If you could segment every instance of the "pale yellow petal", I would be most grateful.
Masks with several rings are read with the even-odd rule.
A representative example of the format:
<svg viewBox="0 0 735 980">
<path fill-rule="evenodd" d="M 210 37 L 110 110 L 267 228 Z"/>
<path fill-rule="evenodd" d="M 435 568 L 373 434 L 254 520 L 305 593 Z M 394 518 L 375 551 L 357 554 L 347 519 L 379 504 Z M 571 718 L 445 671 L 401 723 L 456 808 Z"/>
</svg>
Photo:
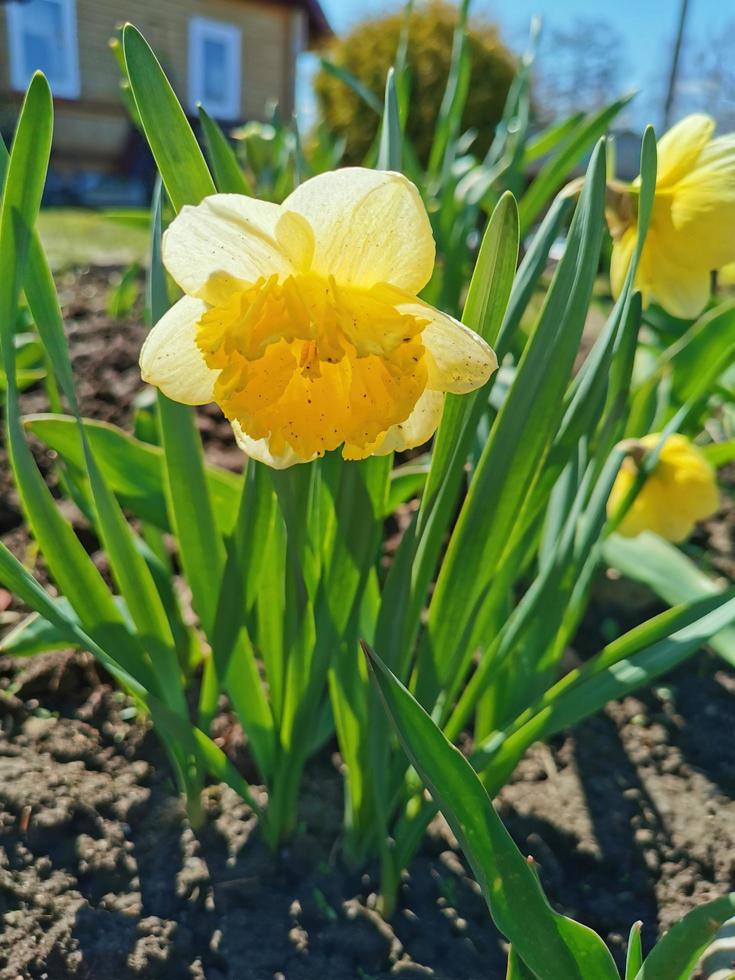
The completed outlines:
<svg viewBox="0 0 735 980">
<path fill-rule="evenodd" d="M 690 320 L 698 317 L 707 304 L 711 291 L 711 278 L 709 269 L 700 267 L 693 260 L 688 265 L 677 261 L 676 256 L 662 248 L 655 247 L 655 239 L 651 235 L 646 243 L 637 281 L 645 300 L 654 300 L 672 316 Z"/>
<path fill-rule="evenodd" d="M 382 283 L 389 284 L 413 294 L 421 290 L 432 275 L 435 247 L 429 219 L 416 187 L 401 174 L 360 168 L 346 168 L 316 176 L 298 187 L 283 203 L 284 210 L 297 212 L 307 219 L 315 234 L 314 271 L 325 276 L 333 275 L 337 281 L 367 287 Z"/>
<path fill-rule="evenodd" d="M 396 307 L 400 312 L 427 319 L 430 323 L 422 329 L 421 340 L 428 352 L 428 387 L 434 390 L 457 393 L 466 393 L 481 387 L 497 368 L 497 359 L 494 352 L 480 336 L 458 321 L 419 300 L 398 303 Z"/>
<path fill-rule="evenodd" d="M 392 452 L 399 452 L 425 444 L 434 434 L 441 420 L 444 404 L 444 393 L 427 389 L 419 399 L 409 417 L 405 421 L 390 428 L 374 449 L 374 455 L 386 455 Z"/>
<path fill-rule="evenodd" d="M 651 285 L 650 295 L 669 313 L 675 317 L 688 320 L 694 319 L 702 313 L 710 297 L 710 273 L 695 270 L 689 273 L 683 273 L 680 269 L 667 274 L 661 273 Z"/>
<path fill-rule="evenodd" d="M 652 433 L 639 440 L 640 446 L 649 452 L 659 447 L 659 453 L 653 470 L 647 478 L 617 529 L 623 536 L 635 536 L 645 531 L 651 531 L 672 542 L 680 542 L 689 536 L 697 522 L 710 516 L 719 508 L 719 495 L 715 471 L 702 452 L 686 436 L 676 433 L 669 435 L 660 447 L 661 438 L 659 433 Z M 632 459 L 626 459 L 616 479 L 608 503 L 608 512 L 612 515 L 626 497 L 636 477 L 637 468 Z"/>
<path fill-rule="evenodd" d="M 292 211 L 283 210 L 276 225 L 276 237 L 279 245 L 295 269 L 302 273 L 306 273 L 310 271 L 313 261 L 315 246 L 314 232 L 306 218 L 302 215 Z"/>
<path fill-rule="evenodd" d="M 694 115 L 682 120 L 659 143 L 659 176 L 649 229 L 635 283 L 643 291 L 644 301 L 653 299 L 674 316 L 690 319 L 699 315 L 710 297 L 711 273 L 735 260 L 735 134 L 712 139 L 714 123 L 708 116 Z M 626 263 L 625 240 L 613 250 L 611 280 L 619 289 L 621 272 Z"/>
<path fill-rule="evenodd" d="M 657 189 L 669 188 L 689 173 L 695 165 L 701 153 L 714 134 L 715 123 L 712 118 L 704 114 L 691 114 L 676 124 L 657 142 Z"/>
<path fill-rule="evenodd" d="M 625 231 L 621 237 L 613 241 L 610 269 L 611 290 L 614 298 L 617 299 L 623 288 L 637 240 L 637 233 L 635 228 L 631 227 Z"/>
<path fill-rule="evenodd" d="M 197 322 L 208 308 L 201 300 L 185 296 L 172 307 L 151 330 L 142 347 L 139 360 L 143 380 L 157 387 L 172 400 L 191 405 L 211 403 L 214 383 L 219 373 L 208 368 L 195 341 Z"/>
<path fill-rule="evenodd" d="M 705 306 L 710 295 L 711 273 L 735 260 L 735 136 L 729 135 L 712 140 L 698 150 L 696 160 L 674 185 L 662 193 L 657 192 L 636 282 L 647 299 L 654 299 L 673 315 L 688 319 L 698 316 Z M 701 122 L 700 135 L 707 128 Z"/>
<path fill-rule="evenodd" d="M 695 525 L 699 520 L 709 516 L 716 511 L 718 501 L 716 493 L 712 496 L 709 486 L 705 487 L 697 480 L 690 480 L 682 473 L 678 479 L 665 472 L 660 475 L 655 471 L 644 486 L 641 495 L 645 495 L 646 505 L 649 517 L 647 527 L 667 540 L 678 543 L 689 537 Z M 710 482 L 714 485 L 714 478 L 710 478 Z"/>
<path fill-rule="evenodd" d="M 239 424 L 235 421 L 232 426 L 237 444 L 245 453 L 249 457 L 265 464 L 274 469 L 284 469 L 300 463 L 309 462 L 316 457 L 309 459 L 304 459 L 298 456 L 288 445 L 281 454 L 274 454 L 270 451 L 267 439 L 253 439 L 244 432 Z"/>
<path fill-rule="evenodd" d="M 213 305 L 223 305 L 233 292 L 276 273 L 286 276 L 294 272 L 293 267 L 277 237 L 277 227 L 282 212 L 278 205 L 235 194 L 218 194 L 206 198 L 198 205 L 183 207 L 163 236 L 163 261 L 170 274 L 185 293 L 205 300 Z"/>
<path fill-rule="evenodd" d="M 735 260 L 735 134 L 713 140 L 704 148 L 694 169 L 678 182 L 672 193 L 670 213 L 671 224 L 675 234 L 675 246 L 682 262 L 688 259 L 709 271 L 717 269 Z"/>
<path fill-rule="evenodd" d="M 635 537 L 648 530 L 655 530 L 657 534 L 658 516 L 655 512 L 652 513 L 648 504 L 648 499 L 638 495 L 615 530 L 624 537 Z M 609 513 L 614 514 L 614 508 Z"/>
</svg>

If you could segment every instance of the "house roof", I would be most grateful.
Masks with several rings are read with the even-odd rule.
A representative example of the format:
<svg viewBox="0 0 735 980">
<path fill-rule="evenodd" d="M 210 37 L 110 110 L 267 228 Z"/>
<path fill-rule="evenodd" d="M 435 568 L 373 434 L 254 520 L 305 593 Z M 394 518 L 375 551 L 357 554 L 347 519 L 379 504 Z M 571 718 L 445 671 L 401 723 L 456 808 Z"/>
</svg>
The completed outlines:
<svg viewBox="0 0 735 980">
<path fill-rule="evenodd" d="M 281 5 L 301 8 L 306 11 L 308 19 L 309 42 L 314 43 L 332 36 L 333 32 L 328 20 L 318 0 L 273 0 Z M 1 5 L 12 0 L 0 0 Z M 20 0 L 21 3 L 27 0 Z"/>
<path fill-rule="evenodd" d="M 274 0 L 281 5 L 301 8 L 307 12 L 309 36 L 309 42 L 314 43 L 325 39 L 331 36 L 333 32 L 328 20 L 318 0 Z"/>
</svg>

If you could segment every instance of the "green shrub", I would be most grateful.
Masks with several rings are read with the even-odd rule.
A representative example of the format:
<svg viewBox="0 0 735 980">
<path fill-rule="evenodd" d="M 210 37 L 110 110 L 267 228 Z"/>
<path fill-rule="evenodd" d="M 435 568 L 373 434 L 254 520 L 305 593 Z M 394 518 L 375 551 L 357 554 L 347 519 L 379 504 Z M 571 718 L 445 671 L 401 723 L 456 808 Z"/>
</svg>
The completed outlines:
<svg viewBox="0 0 735 980">
<path fill-rule="evenodd" d="M 457 7 L 441 0 L 420 6 L 410 17 L 408 57 L 412 80 L 412 94 L 407 123 L 407 133 L 422 163 L 428 159 L 440 105 L 448 77 L 454 29 L 458 14 Z M 497 29 L 488 23 L 473 22 L 468 33 L 472 69 L 469 92 L 462 120 L 463 129 L 477 129 L 476 152 L 484 153 L 489 146 L 496 126 L 502 115 L 504 103 L 514 72 L 513 58 L 498 38 Z M 351 72 L 382 101 L 386 75 L 394 60 L 405 16 L 399 12 L 361 22 L 345 37 L 336 40 L 328 54 L 329 60 Z M 355 163 L 363 160 L 377 134 L 379 118 L 347 84 L 323 69 L 316 76 L 315 87 L 324 121 L 333 132 L 346 140 L 345 161 Z"/>
</svg>

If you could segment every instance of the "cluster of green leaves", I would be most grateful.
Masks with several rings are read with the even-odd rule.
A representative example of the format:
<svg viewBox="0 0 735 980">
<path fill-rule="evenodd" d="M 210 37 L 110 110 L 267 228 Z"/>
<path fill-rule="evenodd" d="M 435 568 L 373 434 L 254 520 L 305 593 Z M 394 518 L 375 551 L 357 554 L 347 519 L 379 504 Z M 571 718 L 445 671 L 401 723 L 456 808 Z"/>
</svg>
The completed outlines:
<svg viewBox="0 0 735 980">
<path fill-rule="evenodd" d="M 631 406 L 624 436 L 633 437 L 663 430 L 675 421 L 677 429 L 694 439 L 706 431 L 708 440 L 699 447 L 715 468 L 735 461 L 735 303 L 727 300 L 721 303 L 711 302 L 708 309 L 693 323 L 673 319 L 658 307 L 645 312 L 642 337 L 638 347 L 630 399 Z M 715 581 L 707 569 L 707 555 L 690 546 L 688 553 L 649 533 L 630 540 L 615 537 L 604 544 L 604 557 L 607 563 L 632 579 L 642 582 L 669 605 L 704 597 L 719 591 Z M 726 629 L 710 641 L 712 647 L 731 665 L 735 665 L 735 633 Z"/>
<path fill-rule="evenodd" d="M 337 168 L 344 153 L 344 141 L 334 137 L 323 125 L 316 127 L 304 145 L 296 118 L 286 122 L 282 117 L 278 105 L 269 107 L 265 122 L 254 120 L 232 131 L 231 135 L 234 140 L 234 155 L 230 152 L 231 144 L 213 120 L 200 107 L 200 120 L 206 146 L 218 187 L 228 187 L 234 192 L 250 194 L 266 200 L 281 202 L 305 177 Z"/>
<path fill-rule="evenodd" d="M 141 419 L 135 435 L 79 416 L 57 295 L 34 227 L 51 144 L 52 108 L 46 80 L 34 77 L 23 107 L 5 176 L 0 221 L 0 314 L 4 371 L 16 378 L 16 347 L 7 324 L 15 324 L 21 288 L 68 412 L 20 419 L 17 384 L 8 382 L 7 438 L 20 500 L 61 597 L 52 601 L 8 551 L 0 548 L 0 578 L 39 614 L 3 641 L 5 650 L 25 654 L 72 642 L 92 651 L 152 716 L 197 821 L 199 792 L 206 777 L 227 781 L 254 804 L 249 787 L 208 736 L 219 700 L 225 693 L 241 722 L 269 800 L 261 816 L 264 836 L 274 846 L 296 828 L 300 777 L 308 758 L 335 734 L 345 766 L 345 852 L 355 863 L 380 855 L 385 913 L 390 913 L 399 881 L 443 795 L 429 799 L 384 720 L 357 641 L 365 638 L 451 742 L 469 728 L 473 736 L 472 765 L 488 791 L 499 789 L 529 745 L 575 723 L 682 662 L 708 641 L 725 650 L 735 615 L 734 594 L 687 572 L 658 590 L 673 608 L 612 641 L 577 670 L 561 677 L 561 660 L 584 615 L 597 571 L 629 545 L 613 533 L 623 511 L 608 518 L 606 503 L 621 461 L 620 438 L 649 430 L 699 432 L 712 409 L 711 389 L 727 389 L 728 331 L 695 323 L 670 347 L 649 343 L 633 281 L 652 206 L 656 171 L 655 137 L 648 129 L 642 147 L 637 249 L 625 286 L 579 370 L 575 365 L 598 271 L 605 224 L 606 146 L 599 138 L 624 101 L 591 118 L 574 118 L 530 140 L 529 52 L 509 92 L 503 119 L 484 161 L 468 156 L 461 123 L 467 92 L 467 2 L 461 9 L 447 84 L 426 169 L 419 167 L 406 134 L 411 88 L 405 34 L 388 73 L 374 161 L 381 168 L 402 169 L 417 182 L 431 215 L 441 260 L 426 294 L 483 336 L 497 351 L 503 367 L 483 391 L 448 398 L 431 455 L 396 467 L 388 456 L 347 464 L 335 455 L 278 473 L 249 460 L 240 476 L 207 464 L 192 409 L 157 395 L 154 414 Z M 330 157 L 304 159 L 293 127 L 280 127 L 277 154 L 244 171 L 233 148 L 213 121 L 201 113 L 208 163 L 155 56 L 135 27 L 125 27 L 118 52 L 130 97 L 162 178 L 151 215 L 151 253 L 147 305 L 153 323 L 174 299 L 161 262 L 163 219 L 219 190 L 279 197 Z M 87 517 L 108 556 L 113 586 L 106 583 L 57 509 L 27 446 L 27 429 L 58 453 L 64 487 Z M 380 560 L 384 522 L 403 500 L 421 498 L 387 571 Z M 582 193 L 555 192 L 581 157 L 592 149 Z M 565 249 L 536 308 L 552 245 L 562 235 Z M 186 578 L 196 622 L 182 608 L 176 575 Z M 551 930 L 562 943 L 582 933 L 555 920 Z M 546 159 L 529 186 L 521 178 L 530 160 Z M 509 905 L 500 927 L 517 946 Z M 708 381 L 692 382 L 691 363 L 705 364 Z M 477 251 L 468 246 L 486 213 L 489 217 Z M 657 395 L 663 376 L 673 377 L 665 402 Z M 550 201 L 546 216 L 530 236 L 525 234 Z M 593 958 L 606 962 L 595 941 L 587 939 Z M 644 463 L 634 494 L 656 458 Z M 188 687 L 199 696 L 192 715 Z M 722 327 L 726 312 L 708 315 Z M 517 268 L 522 233 L 527 248 Z"/>
<path fill-rule="evenodd" d="M 190 724 L 175 642 L 185 628 L 171 590 L 170 578 L 152 549 L 131 528 L 92 451 L 78 407 L 60 309 L 51 273 L 35 228 L 50 153 L 53 115 L 51 92 L 43 75 L 34 75 L 21 110 L 10 156 L 0 143 L 0 169 L 4 178 L 0 217 L 0 252 L 4 258 L 0 295 L 0 339 L 7 387 L 5 439 L 25 516 L 63 598 L 53 602 L 6 547 L 0 548 L 1 580 L 41 615 L 44 625 L 65 642 L 90 649 L 148 711 L 158 724 L 183 789 L 196 802 L 201 772 L 217 770 L 247 797 L 249 788 L 213 742 Z M 12 326 L 15 322 L 22 288 L 60 392 L 70 409 L 82 455 L 83 477 L 78 480 L 69 467 L 64 470 L 64 484 L 91 519 L 107 552 L 119 594 L 114 596 L 59 509 L 30 452 L 19 412 L 15 346 Z"/>
<path fill-rule="evenodd" d="M 444 814 L 471 865 L 496 926 L 510 943 L 507 980 L 621 980 L 617 967 L 603 940 L 589 928 L 553 910 L 544 894 L 532 863 L 525 859 L 502 824 L 480 779 L 466 758 L 454 748 L 428 714 L 367 645 L 363 645 L 372 669 L 372 680 L 408 758 Z M 638 921 L 631 928 L 623 980 L 688 980 L 721 926 L 735 914 L 735 892 L 696 907 L 671 928 L 644 958 Z"/>
</svg>

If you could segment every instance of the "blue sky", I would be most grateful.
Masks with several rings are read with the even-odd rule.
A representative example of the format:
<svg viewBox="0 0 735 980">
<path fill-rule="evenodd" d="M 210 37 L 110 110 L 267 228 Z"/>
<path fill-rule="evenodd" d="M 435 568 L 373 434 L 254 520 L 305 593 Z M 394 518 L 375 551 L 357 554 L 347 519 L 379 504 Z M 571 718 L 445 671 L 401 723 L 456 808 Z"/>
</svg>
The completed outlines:
<svg viewBox="0 0 735 980">
<path fill-rule="evenodd" d="M 522 49 L 532 14 L 541 14 L 546 33 L 571 25 L 577 18 L 598 19 L 609 22 L 621 36 L 625 54 L 624 89 L 638 88 L 640 92 L 631 111 L 631 123 L 639 125 L 649 120 L 655 123 L 661 88 L 661 80 L 669 65 L 679 6 L 678 0 L 615 0 L 607 4 L 594 4 L 587 0 L 473 0 L 471 12 L 497 23 L 503 40 L 514 50 Z M 687 40 L 691 46 L 701 45 L 709 37 L 721 35 L 725 25 L 735 23 L 735 0 L 690 0 L 687 24 Z M 321 0 L 322 6 L 336 32 L 343 32 L 363 18 L 402 6 L 400 0 Z M 310 112 L 309 67 L 306 63 L 299 110 Z"/>
</svg>

